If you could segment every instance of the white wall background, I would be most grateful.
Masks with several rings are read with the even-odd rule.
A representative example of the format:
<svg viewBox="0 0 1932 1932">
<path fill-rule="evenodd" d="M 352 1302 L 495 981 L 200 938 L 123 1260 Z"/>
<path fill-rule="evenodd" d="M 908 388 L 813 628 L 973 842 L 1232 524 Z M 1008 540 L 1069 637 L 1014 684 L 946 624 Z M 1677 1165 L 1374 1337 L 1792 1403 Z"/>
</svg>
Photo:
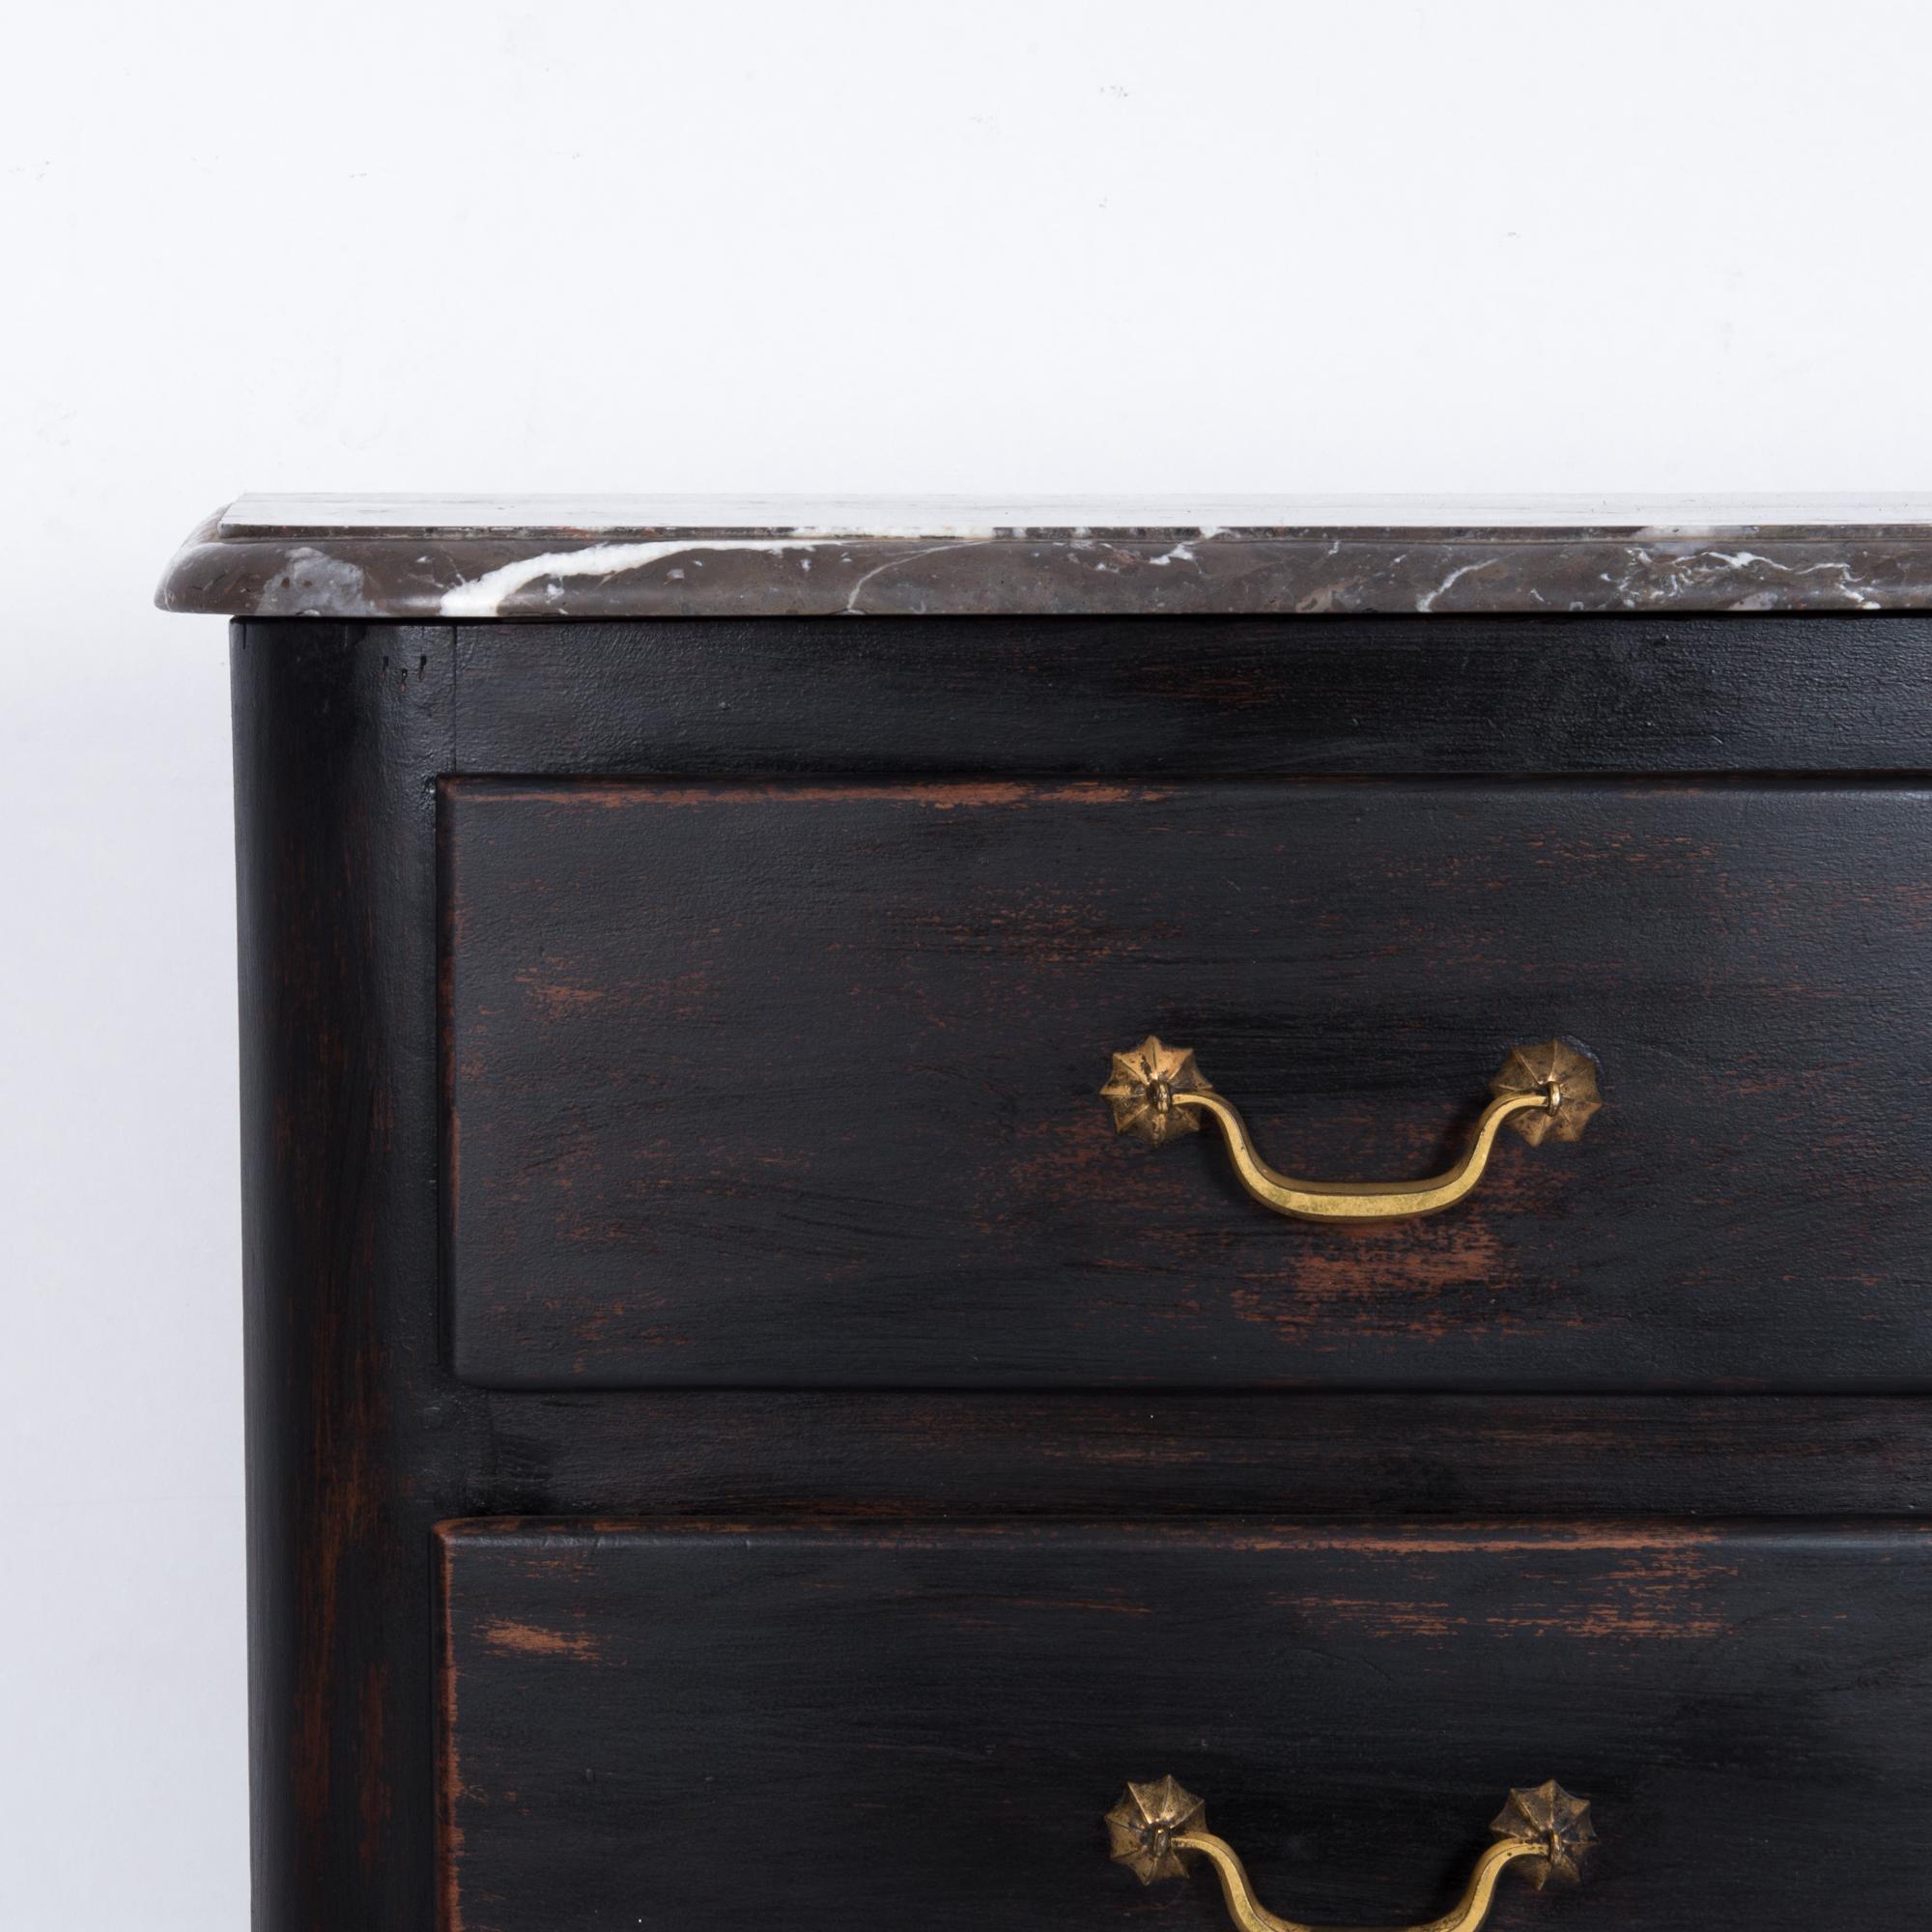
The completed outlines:
<svg viewBox="0 0 1932 1932">
<path fill-rule="evenodd" d="M 0 1922 L 12 1932 L 227 1932 L 245 1923 L 246 1875 L 233 943 L 224 627 L 151 611 L 152 582 L 189 524 L 239 490 L 1895 491 L 1928 483 L 1932 15 L 1916 0 L 1443 0 L 1428 4 L 1111 0 L 676 5 L 71 1 L 15 11 L 4 38 L 0 218 L 0 1469 L 10 1517 L 0 1612 Z"/>
</svg>

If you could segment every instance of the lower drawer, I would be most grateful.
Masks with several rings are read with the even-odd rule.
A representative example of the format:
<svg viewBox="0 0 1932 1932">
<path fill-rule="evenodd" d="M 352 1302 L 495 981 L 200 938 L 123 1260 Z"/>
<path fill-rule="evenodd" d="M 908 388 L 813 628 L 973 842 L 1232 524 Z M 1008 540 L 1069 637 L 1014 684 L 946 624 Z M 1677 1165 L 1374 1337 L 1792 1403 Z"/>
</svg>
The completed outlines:
<svg viewBox="0 0 1932 1932">
<path fill-rule="evenodd" d="M 700 1932 L 775 1919 L 792 1931 L 1046 1932 L 1137 1924 L 1204 1929 L 1229 1923 L 1208 1867 L 1144 1887 L 1110 1857 L 1102 1819 L 1128 1782 L 1173 1777 L 1207 1800 L 1208 1825 L 1243 1857 L 1264 1904 L 1293 1918 L 1394 1925 L 1450 1910 L 1509 1791 L 1553 1778 L 1590 1800 L 1598 1837 L 1580 1890 L 1533 1892 L 1505 1870 L 1492 1921 L 1579 1932 L 1921 1926 L 1932 1913 L 1932 1532 L 1914 1527 L 1799 1531 L 1663 1526 L 1361 1530 L 1276 1523 L 1213 1527 L 677 1528 L 477 1521 L 441 1529 L 444 1885 L 451 1932 L 647 1926 Z"/>
</svg>

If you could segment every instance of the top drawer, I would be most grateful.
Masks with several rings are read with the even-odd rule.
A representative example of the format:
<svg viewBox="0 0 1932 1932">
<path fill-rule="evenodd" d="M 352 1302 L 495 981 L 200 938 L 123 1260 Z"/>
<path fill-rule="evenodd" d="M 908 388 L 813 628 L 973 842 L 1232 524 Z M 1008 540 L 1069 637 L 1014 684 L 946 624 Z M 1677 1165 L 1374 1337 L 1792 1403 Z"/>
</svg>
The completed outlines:
<svg viewBox="0 0 1932 1932">
<path fill-rule="evenodd" d="M 1932 798 L 1906 785 L 1330 783 L 529 784 L 458 779 L 444 784 L 447 1264 L 455 1366 L 467 1379 L 505 1387 L 736 1384 L 1897 1389 L 1932 1386 L 1932 1132 L 1929 1128 Z M 1113 1053 L 1153 1033 L 1191 1048 L 1276 1168 L 1320 1178 L 1420 1176 L 1449 1165 L 1511 1045 L 1569 1035 L 1600 1056 L 1607 1103 L 1578 1145 L 1503 1140 L 1478 1191 L 1436 1217 L 1343 1227 L 1280 1219 L 1240 1191 L 1219 1141 L 1203 1133 L 1157 1151 L 1115 1134 L 1097 1092 Z"/>
</svg>

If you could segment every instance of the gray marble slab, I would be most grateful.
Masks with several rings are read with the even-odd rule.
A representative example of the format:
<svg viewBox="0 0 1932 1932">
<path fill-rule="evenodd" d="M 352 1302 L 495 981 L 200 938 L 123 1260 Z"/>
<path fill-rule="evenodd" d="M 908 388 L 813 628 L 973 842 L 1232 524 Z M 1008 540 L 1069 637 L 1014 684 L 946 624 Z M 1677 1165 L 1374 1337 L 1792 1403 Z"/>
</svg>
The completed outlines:
<svg viewBox="0 0 1932 1932">
<path fill-rule="evenodd" d="M 169 565 L 156 599 L 164 609 L 249 616 L 439 619 L 855 615 L 1515 613 L 1699 611 L 1878 611 L 1932 609 L 1932 498 L 1447 497 L 1104 499 L 256 496 L 239 499 L 196 529 Z"/>
</svg>

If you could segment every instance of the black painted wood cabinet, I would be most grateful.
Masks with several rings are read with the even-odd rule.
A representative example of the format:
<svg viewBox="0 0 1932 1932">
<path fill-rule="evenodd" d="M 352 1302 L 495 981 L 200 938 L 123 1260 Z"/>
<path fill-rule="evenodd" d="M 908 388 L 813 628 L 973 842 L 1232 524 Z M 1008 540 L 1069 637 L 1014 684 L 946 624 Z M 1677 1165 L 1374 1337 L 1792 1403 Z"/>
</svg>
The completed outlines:
<svg viewBox="0 0 1932 1932">
<path fill-rule="evenodd" d="M 1187 1928 L 1228 1925 L 1224 1839 L 1266 1906 L 1295 1921 L 1717 1932 L 1919 1927 L 1932 1912 L 1932 538 L 1922 521 L 1330 528 L 1268 520 L 903 529 L 457 510 L 249 505 L 207 526 L 176 562 L 162 601 L 233 616 L 243 1064 L 257 1923 L 263 1932 L 582 1932 L 604 1927 Z M 1254 1160 L 1321 1183 L 1461 1173 L 1440 1211 L 1269 1211 L 1232 1157 L 1243 1130 Z M 1474 1182 L 1459 1164 L 1515 1100 Z"/>
</svg>

